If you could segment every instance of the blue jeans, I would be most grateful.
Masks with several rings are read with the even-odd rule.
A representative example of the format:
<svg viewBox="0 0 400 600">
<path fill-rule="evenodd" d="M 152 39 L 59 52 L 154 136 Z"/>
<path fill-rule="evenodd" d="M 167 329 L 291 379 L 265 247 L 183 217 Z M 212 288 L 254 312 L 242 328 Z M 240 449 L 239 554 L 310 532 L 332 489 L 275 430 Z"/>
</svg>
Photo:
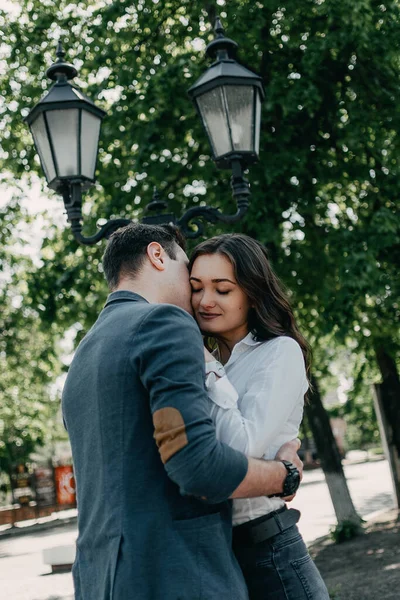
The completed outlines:
<svg viewBox="0 0 400 600">
<path fill-rule="evenodd" d="M 265 541 L 246 545 L 234 543 L 234 551 L 242 570 L 248 588 L 250 600 L 329 600 L 329 595 L 324 582 L 316 566 L 310 556 L 296 525 L 295 525 Z"/>
</svg>

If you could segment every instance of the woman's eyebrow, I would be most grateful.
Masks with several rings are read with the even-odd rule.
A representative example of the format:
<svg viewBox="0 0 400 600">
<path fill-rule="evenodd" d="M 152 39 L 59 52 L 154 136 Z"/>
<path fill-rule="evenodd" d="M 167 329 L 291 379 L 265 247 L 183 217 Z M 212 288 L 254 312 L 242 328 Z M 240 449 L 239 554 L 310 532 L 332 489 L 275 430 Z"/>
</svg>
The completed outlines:
<svg viewBox="0 0 400 600">
<path fill-rule="evenodd" d="M 218 278 L 216 279 L 212 279 L 213 284 L 214 283 L 227 282 L 234 284 L 232 285 L 237 285 L 235 284 L 237 283 L 227 278 Z"/>
<path fill-rule="evenodd" d="M 234 285 L 237 283 L 226 278 L 217 278 L 211 280 L 212 282 L 213 283 L 228 282 Z M 201 280 L 195 277 L 191 276 L 189 279 L 197 282 L 201 282 Z"/>
</svg>

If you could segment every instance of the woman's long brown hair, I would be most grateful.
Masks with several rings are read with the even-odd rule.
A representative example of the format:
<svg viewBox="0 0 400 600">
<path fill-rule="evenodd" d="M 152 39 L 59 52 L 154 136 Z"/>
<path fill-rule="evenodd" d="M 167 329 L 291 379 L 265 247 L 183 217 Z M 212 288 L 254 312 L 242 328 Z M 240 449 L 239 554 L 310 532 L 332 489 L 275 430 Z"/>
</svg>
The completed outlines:
<svg viewBox="0 0 400 600">
<path fill-rule="evenodd" d="M 249 310 L 248 320 L 249 330 L 258 341 L 265 341 L 280 336 L 287 336 L 293 338 L 301 348 L 305 361 L 307 377 L 309 376 L 311 357 L 311 350 L 307 342 L 299 330 L 289 301 L 285 292 L 283 285 L 273 271 L 269 262 L 266 247 L 247 235 L 233 233 L 216 236 L 199 244 L 193 251 L 189 264 L 189 272 L 198 256 L 212 254 L 223 254 L 233 265 L 236 280 L 241 289 L 245 292 L 253 308 Z"/>
</svg>

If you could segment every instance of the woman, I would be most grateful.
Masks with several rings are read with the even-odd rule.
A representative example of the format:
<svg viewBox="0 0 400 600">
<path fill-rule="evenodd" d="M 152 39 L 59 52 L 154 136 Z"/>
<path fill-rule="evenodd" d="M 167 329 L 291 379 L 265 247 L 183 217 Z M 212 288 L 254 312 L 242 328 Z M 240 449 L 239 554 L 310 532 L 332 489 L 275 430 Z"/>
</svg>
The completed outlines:
<svg viewBox="0 0 400 600">
<path fill-rule="evenodd" d="M 282 290 L 282 286 L 270 267 L 265 248 L 250 237 L 239 234 L 226 234 L 207 240 L 196 247 L 189 264 L 193 311 L 200 328 L 208 341 L 214 340 L 214 356 L 206 350 L 206 370 L 212 417 L 220 440 L 252 457 L 272 459 L 283 443 L 297 437 L 303 411 L 304 395 L 308 389 L 307 370 L 309 355 L 307 344 L 297 328 L 291 307 Z M 288 509 L 280 496 L 233 500 L 233 545 L 249 590 L 250 600 L 324 600 L 330 598 L 325 585 L 307 550 L 295 524 L 299 517 L 298 511 Z"/>
</svg>

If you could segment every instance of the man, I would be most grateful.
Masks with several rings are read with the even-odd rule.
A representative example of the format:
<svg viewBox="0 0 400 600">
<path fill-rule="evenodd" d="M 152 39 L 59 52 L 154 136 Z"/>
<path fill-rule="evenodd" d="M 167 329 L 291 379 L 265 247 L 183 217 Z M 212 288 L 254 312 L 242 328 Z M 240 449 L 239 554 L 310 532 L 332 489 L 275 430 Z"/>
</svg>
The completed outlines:
<svg viewBox="0 0 400 600">
<path fill-rule="evenodd" d="M 186 255 L 183 249 L 183 240 L 174 228 L 132 224 L 112 234 L 102 262 L 111 293 L 97 321 L 80 344 L 70 367 L 63 394 L 63 414 L 71 442 L 76 477 L 79 523 L 76 560 L 73 570 L 76 600 L 246 600 L 247 593 L 241 573 L 231 549 L 231 519 L 229 499 L 281 493 L 288 473 L 282 462 L 250 459 L 216 440 L 215 431 L 209 416 L 204 380 L 204 358 L 201 334 L 192 317 Z M 298 443 L 282 448 L 280 457 L 302 467 L 296 453 Z"/>
</svg>

